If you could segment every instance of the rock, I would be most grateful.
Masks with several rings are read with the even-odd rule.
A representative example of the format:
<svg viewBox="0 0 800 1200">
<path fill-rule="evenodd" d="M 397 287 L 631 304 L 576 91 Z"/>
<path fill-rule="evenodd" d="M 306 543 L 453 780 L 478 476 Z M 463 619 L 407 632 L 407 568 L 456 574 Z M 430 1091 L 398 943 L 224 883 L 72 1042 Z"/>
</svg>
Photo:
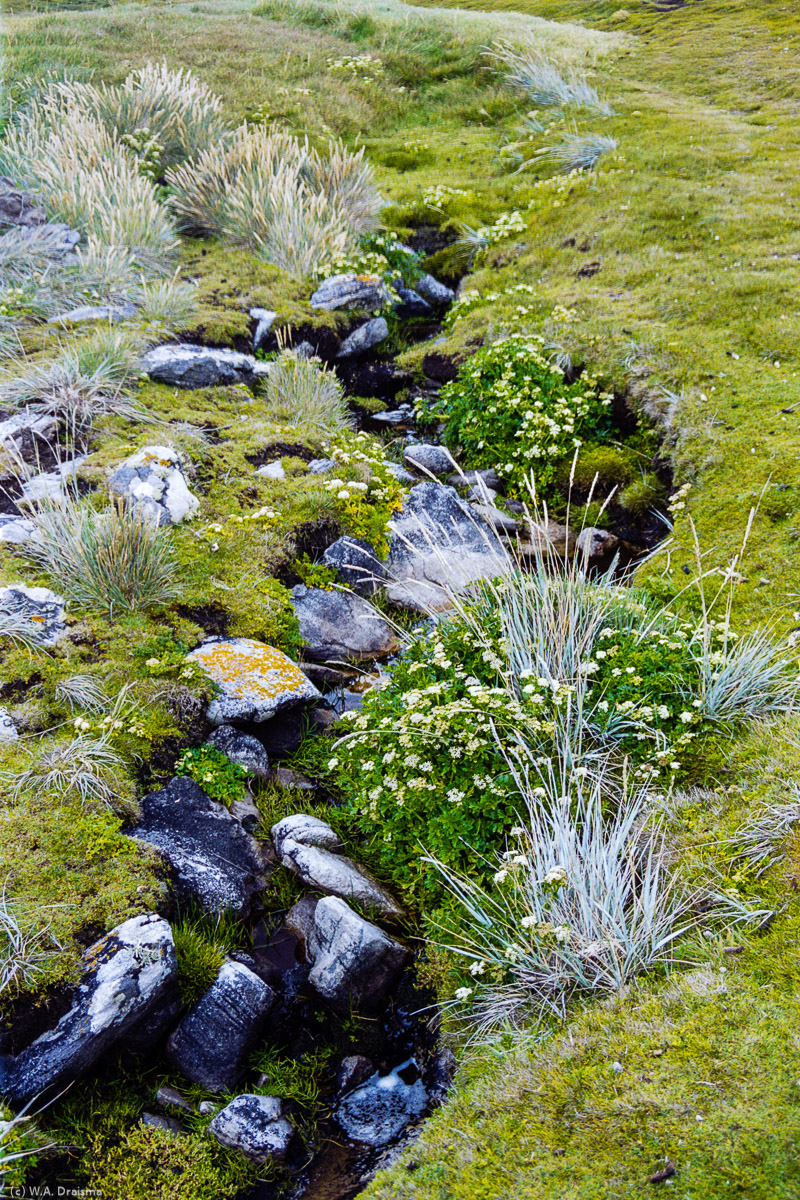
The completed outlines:
<svg viewBox="0 0 800 1200">
<path fill-rule="evenodd" d="M 409 1124 L 423 1115 L 428 1105 L 428 1096 L 413 1059 L 409 1059 L 387 1075 L 382 1076 L 376 1073 L 362 1086 L 351 1092 L 339 1102 L 334 1111 L 336 1120 L 351 1140 L 376 1147 L 387 1145 Z M 406 1082 L 404 1075 L 411 1075 L 413 1082 Z"/>
<path fill-rule="evenodd" d="M 44 587 L 30 587 L 20 584 L 0 587 L 0 627 L 15 628 L 41 646 L 49 647 L 54 646 L 67 630 L 64 621 L 64 598 Z"/>
<path fill-rule="evenodd" d="M 386 465 L 387 468 L 397 481 L 406 486 L 413 487 L 419 482 L 418 479 L 401 465 L 387 460 Z"/>
<path fill-rule="evenodd" d="M 315 912 L 318 902 L 317 898 L 310 896 L 304 896 L 289 909 L 284 919 L 284 927 L 305 947 L 313 929 Z"/>
<path fill-rule="evenodd" d="M 421 443 L 414 443 L 404 449 L 404 456 L 406 463 L 410 466 L 434 475 L 444 475 L 451 471 L 455 465 L 452 456 L 443 446 Z"/>
<path fill-rule="evenodd" d="M 317 474 L 326 474 L 335 469 L 337 465 L 336 460 L 331 458 L 325 458 L 323 459 L 315 459 L 309 462 L 307 466 L 310 473 Z"/>
<path fill-rule="evenodd" d="M 243 732 L 230 725 L 219 725 L 208 738 L 208 744 L 227 756 L 232 762 L 242 767 L 257 778 L 265 779 L 269 778 L 269 758 L 262 744 L 252 735 Z"/>
<path fill-rule="evenodd" d="M 205 913 L 216 914 L 229 911 L 244 917 L 249 911 L 253 900 L 265 883 L 267 864 L 261 844 L 246 833 L 224 806 L 210 799 L 195 782 L 187 777 L 176 777 L 163 788 L 146 795 L 141 802 L 141 819 L 130 832 L 131 836 L 154 847 L 169 863 L 175 874 L 174 888 L 179 904 L 186 908 L 196 903 Z"/>
<path fill-rule="evenodd" d="M 437 1103 L 443 1101 L 453 1082 L 457 1068 L 457 1061 L 455 1055 L 449 1046 L 440 1046 L 433 1057 L 426 1070 L 426 1086 L 429 1098 L 432 1102 Z"/>
<path fill-rule="evenodd" d="M 304 340 L 295 347 L 291 351 L 297 359 L 310 359 L 316 357 L 316 352 L 314 346 L 308 341 Z"/>
<path fill-rule="evenodd" d="M 65 1088 L 98 1062 L 134 1028 L 176 983 L 177 967 L 174 943 L 168 922 L 156 914 L 145 914 L 124 922 L 87 950 L 84 956 L 84 971 L 71 1006 L 54 1028 L 43 1034 L 15 1058 L 0 1062 L 0 1093 L 13 1105 L 24 1105 L 54 1090 Z"/>
<path fill-rule="evenodd" d="M 143 1112 L 140 1121 L 142 1125 L 158 1128 L 175 1136 L 188 1136 L 188 1132 L 180 1123 L 177 1119 L 161 1115 Z"/>
<path fill-rule="evenodd" d="M 65 224 L 47 222 L 39 225 L 12 228 L 0 237 L 0 254 L 7 249 L 12 249 L 18 253 L 23 246 L 29 254 L 63 262 L 78 263 L 78 258 L 74 251 L 81 238 L 80 232 L 71 229 Z"/>
<path fill-rule="evenodd" d="M 467 498 L 470 501 L 477 504 L 493 505 L 498 493 L 481 483 L 471 488 Z"/>
<path fill-rule="evenodd" d="M 296 790 L 314 793 L 317 788 L 313 781 L 296 771 L 286 768 L 276 768 L 272 774 L 272 782 L 282 790 Z"/>
<path fill-rule="evenodd" d="M 389 578 L 386 593 L 391 602 L 418 612 L 442 611 L 450 606 L 452 595 L 482 579 L 497 577 L 508 572 L 511 562 L 496 535 L 460 500 L 453 489 L 433 482 L 420 483 L 411 491 L 400 512 L 390 521 L 391 535 L 387 571 Z"/>
<path fill-rule="evenodd" d="M 23 484 L 19 504 L 32 504 L 47 500 L 63 505 L 70 494 L 74 494 L 76 487 L 76 475 L 86 456 L 79 456 L 60 463 L 54 470 L 34 475 Z"/>
<path fill-rule="evenodd" d="M 453 487 L 468 487 L 481 490 L 485 489 L 490 492 L 498 493 L 503 491 L 503 482 L 495 470 L 490 468 L 475 470 L 471 470 L 464 472 L 455 472 L 449 476 L 447 482 Z"/>
<path fill-rule="evenodd" d="M 262 477 L 277 480 L 282 480 L 286 478 L 286 473 L 282 463 L 279 459 L 263 465 L 257 469 L 256 474 Z"/>
<path fill-rule="evenodd" d="M 271 761 L 282 758 L 294 753 L 299 747 L 308 728 L 314 726 L 316 710 L 303 707 L 295 707 L 279 714 L 278 718 L 266 721 L 259 727 L 259 737 L 268 753 Z"/>
<path fill-rule="evenodd" d="M 241 800 L 232 801 L 229 810 L 230 814 L 242 827 L 247 833 L 255 833 L 261 822 L 261 813 L 251 796 Z"/>
<path fill-rule="evenodd" d="M 256 358 L 228 349 L 216 349 L 194 344 L 172 344 L 157 347 L 147 352 L 142 359 L 142 368 L 151 379 L 172 386 L 191 389 L 196 389 L 240 383 L 251 385 L 260 373 L 258 366 L 269 368 L 269 364 L 258 364 Z"/>
<path fill-rule="evenodd" d="M 370 415 L 370 420 L 382 426 L 396 427 L 413 425 L 415 417 L 414 411 L 412 406 L 404 404 L 395 409 L 381 411 Z M 418 480 L 405 471 L 405 482 L 411 481 L 413 483 Z M 401 470 L 405 470 L 397 464 L 391 464 Z M 394 472 L 397 478 L 402 478 Z"/>
<path fill-rule="evenodd" d="M 398 301 L 395 306 L 395 312 L 400 319 L 421 318 L 432 316 L 433 311 L 429 303 L 415 290 L 400 286 L 395 289 L 398 297 Z"/>
<path fill-rule="evenodd" d="M 477 503 L 472 506 L 475 513 L 498 533 L 508 535 L 516 533 L 519 525 L 513 517 L 489 503 Z"/>
<path fill-rule="evenodd" d="M 381 589 L 386 579 L 386 571 L 371 545 L 363 539 L 346 536 L 340 538 L 329 546 L 323 554 L 322 561 L 323 565 L 336 572 L 339 581 L 359 595 L 367 598 L 372 596 Z"/>
<path fill-rule="evenodd" d="M 256 640 L 245 638 L 210 638 L 189 654 L 187 659 L 197 663 L 221 690 L 221 694 L 213 699 L 208 710 L 208 720 L 219 726 L 233 720 L 264 722 L 286 709 L 321 699 L 319 691 L 284 653 Z"/>
<path fill-rule="evenodd" d="M 307 587 L 301 584 L 294 587 L 291 592 L 292 604 L 298 619 L 300 635 L 304 642 L 303 655 L 313 661 L 357 662 L 391 654 L 399 647 L 398 639 L 385 618 L 364 599 L 350 593 Z"/>
<path fill-rule="evenodd" d="M 15 456 L 32 465 L 37 465 L 43 442 L 46 447 L 55 437 L 58 423 L 55 417 L 48 414 L 38 414 L 27 408 L 0 421 L 0 445 Z"/>
<path fill-rule="evenodd" d="M 431 305 L 443 305 L 451 303 L 455 298 L 455 292 L 429 274 L 424 274 L 415 284 L 416 291 Z"/>
<path fill-rule="evenodd" d="M 337 854 L 324 847 L 302 844 L 288 838 L 283 841 L 281 861 L 284 866 L 298 875 L 304 883 L 329 895 L 352 899 L 384 916 L 396 918 L 402 915 L 402 909 L 392 895 L 365 871 L 343 855 Z"/>
<path fill-rule="evenodd" d="M 184 475 L 181 457 L 172 447 L 152 445 L 145 447 L 125 460 L 111 475 L 109 485 L 112 492 L 126 499 L 136 508 L 150 514 L 159 525 L 177 524 L 194 515 L 199 508 L 199 500 L 189 491 Z"/>
<path fill-rule="evenodd" d="M 276 1097 L 250 1094 L 241 1094 L 230 1102 L 210 1123 L 209 1132 L 222 1146 L 239 1151 L 252 1162 L 262 1164 L 272 1160 L 280 1162 L 286 1158 L 294 1133 L 293 1127 L 283 1114 L 284 1108 L 283 1101 Z"/>
<path fill-rule="evenodd" d="M 146 1056 L 160 1046 L 166 1035 L 174 1026 L 185 1009 L 176 980 L 174 985 L 167 990 L 149 1013 L 126 1034 L 124 1043 L 126 1051 Z"/>
<path fill-rule="evenodd" d="M 593 527 L 586 527 L 578 535 L 575 549 L 577 555 L 588 561 L 610 558 L 616 551 L 620 544 L 619 538 L 609 531 Z"/>
<path fill-rule="evenodd" d="M 265 340 L 277 316 L 276 312 L 262 308 L 254 307 L 249 310 L 249 316 L 257 322 L 253 338 L 253 345 L 254 351 L 259 349 Z"/>
<path fill-rule="evenodd" d="M 34 200 L 30 195 L 18 188 L 14 181 L 4 176 L 0 176 L 0 225 L 27 226 L 40 226 L 45 224 L 47 219 L 45 209 Z"/>
<path fill-rule="evenodd" d="M 25 545 L 34 540 L 37 532 L 37 526 L 31 519 L 11 514 L 0 514 L 0 541 L 18 545 Z"/>
<path fill-rule="evenodd" d="M 307 953 L 313 965 L 308 978 L 317 991 L 335 1007 L 343 1011 L 376 1008 L 397 980 L 408 958 L 407 949 L 378 927 L 355 913 L 342 899 L 327 895 L 317 903 L 314 915 L 314 924 L 307 942 Z"/>
<path fill-rule="evenodd" d="M 0 707 L 0 743 L 6 743 L 18 740 L 19 734 L 15 725 L 8 711 L 5 707 Z"/>
<path fill-rule="evenodd" d="M 198 1112 L 202 1115 L 207 1116 L 216 1113 L 220 1106 L 210 1101 L 204 1100 L 199 1103 L 198 1108 Z"/>
<path fill-rule="evenodd" d="M 342 849 L 342 841 L 331 826 L 318 818 L 305 814 L 295 814 L 283 818 L 271 828 L 271 835 L 276 852 L 280 858 L 283 853 L 285 844 L 290 841 L 306 846 L 322 847 L 331 850 Z"/>
<path fill-rule="evenodd" d="M 363 1083 L 373 1075 L 375 1068 L 371 1060 L 364 1055 L 352 1055 L 343 1059 L 338 1070 L 335 1083 L 336 1091 L 340 1093 L 349 1091 Z"/>
<path fill-rule="evenodd" d="M 338 358 L 359 356 L 367 352 L 388 338 L 389 332 L 387 322 L 383 317 L 372 319 L 352 332 L 344 341 L 337 356 Z"/>
<path fill-rule="evenodd" d="M 274 992 L 259 976 L 239 962 L 225 961 L 211 988 L 185 1016 L 169 1038 L 166 1051 L 167 1060 L 186 1077 L 213 1092 L 220 1093 L 232 1090 L 244 1073 L 247 1058 L 257 1042 L 275 998 Z"/>
<path fill-rule="evenodd" d="M 193 1114 L 195 1113 L 195 1106 L 189 1101 L 175 1088 L 169 1085 L 163 1085 L 158 1090 L 156 1096 L 156 1104 L 163 1109 L 176 1109 Z"/>
<path fill-rule="evenodd" d="M 526 523 L 529 542 L 520 544 L 519 553 L 524 557 L 531 558 L 542 557 L 554 552 L 560 557 L 565 557 L 572 553 L 575 545 L 575 534 L 572 528 L 555 521 L 531 520 Z"/>
<path fill-rule="evenodd" d="M 138 311 L 137 306 L 131 303 L 120 303 L 115 304 L 92 306 L 82 306 L 50 318 L 48 323 L 64 327 L 68 326 L 101 321 L 112 323 L 122 322 L 134 318 Z"/>
<path fill-rule="evenodd" d="M 356 308 L 375 312 L 391 301 L 391 294 L 379 276 L 360 276 L 353 273 L 347 273 L 330 277 L 324 281 L 314 293 L 310 300 L 311 307 L 330 311 L 342 308 Z"/>
</svg>

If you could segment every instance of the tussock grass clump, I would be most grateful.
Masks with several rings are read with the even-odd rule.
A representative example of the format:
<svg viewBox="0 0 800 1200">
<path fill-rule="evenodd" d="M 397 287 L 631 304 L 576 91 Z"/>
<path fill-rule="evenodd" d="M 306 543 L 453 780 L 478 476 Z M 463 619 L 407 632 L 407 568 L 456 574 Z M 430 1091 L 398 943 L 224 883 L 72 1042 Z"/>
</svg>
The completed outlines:
<svg viewBox="0 0 800 1200">
<path fill-rule="evenodd" d="M 547 148 L 542 157 L 556 164 L 563 173 L 568 174 L 574 171 L 593 171 L 601 157 L 605 154 L 614 152 L 618 145 L 617 139 L 609 135 L 592 133 L 584 134 L 573 132 L 564 135 L 559 142 Z"/>
<path fill-rule="evenodd" d="M 168 172 L 167 179 L 173 191 L 170 203 L 185 228 L 197 234 L 220 234 L 250 248 L 297 279 L 311 274 L 316 264 L 342 255 L 361 235 L 375 227 L 381 203 L 369 164 L 364 159 L 363 149 L 352 154 L 340 142 L 331 142 L 325 156 L 280 128 L 241 126 L 229 141 L 208 148 L 196 162 Z"/>
<path fill-rule="evenodd" d="M 4 889 L 0 895 L 0 996 L 7 991 L 16 991 L 30 986 L 35 979 L 42 964 L 59 948 L 59 944 L 42 921 L 31 920 L 31 915 L 18 905 L 12 903 Z M 0 1120 L 0 1181 L 2 1181 L 3 1159 L 3 1128 Z"/>
<path fill-rule="evenodd" d="M 24 556 L 54 579 L 67 598 L 79 607 L 97 611 L 143 611 L 173 600 L 179 588 L 175 555 L 168 538 L 147 513 L 118 501 L 102 512 L 97 512 L 84 503 L 71 500 L 63 505 L 43 505 L 33 517 L 36 527 L 36 536 L 24 549 Z"/>
<path fill-rule="evenodd" d="M 44 796 L 65 802 L 78 801 L 81 805 L 99 803 L 110 807 L 114 798 L 118 774 L 124 766 L 124 760 L 111 746 L 106 737 L 90 737 L 79 734 L 68 741 L 62 742 L 34 756 L 27 768 L 13 772 L 3 772 L 2 779 L 7 784 L 13 803 Z"/>
<path fill-rule="evenodd" d="M 266 401 L 275 420 L 305 436 L 313 438 L 329 438 L 353 426 L 353 419 L 348 410 L 343 387 L 335 373 L 322 367 L 316 360 L 303 359 L 288 352 L 282 354 L 272 366 L 267 382 Z"/>
<path fill-rule="evenodd" d="M 535 106 L 541 108 L 586 108 L 608 116 L 612 111 L 607 102 L 600 99 L 596 89 L 586 82 L 585 72 L 575 67 L 562 69 L 544 55 L 541 50 L 532 46 L 519 50 L 507 42 L 499 41 L 494 43 L 489 53 L 501 66 L 509 83 L 525 92 Z"/>
</svg>

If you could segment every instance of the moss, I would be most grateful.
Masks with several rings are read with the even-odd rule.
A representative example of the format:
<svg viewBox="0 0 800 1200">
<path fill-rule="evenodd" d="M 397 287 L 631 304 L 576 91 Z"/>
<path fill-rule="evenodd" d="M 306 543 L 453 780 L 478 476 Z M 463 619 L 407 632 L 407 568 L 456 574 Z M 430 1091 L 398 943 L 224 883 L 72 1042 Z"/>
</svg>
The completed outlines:
<svg viewBox="0 0 800 1200">
<path fill-rule="evenodd" d="M 179 1138 L 170 1132 L 149 1126 L 137 1125 L 120 1136 L 119 1144 L 109 1147 L 98 1145 L 98 1139 L 93 1139 L 90 1149 L 92 1159 L 91 1184 L 110 1200 L 125 1200 L 133 1196 L 146 1196 L 155 1200 L 223 1200 L 236 1195 L 243 1180 L 234 1178 L 216 1162 L 213 1146 L 208 1137 L 201 1134 Z M 245 1180 L 248 1174 L 243 1169 L 240 1174 Z"/>
</svg>

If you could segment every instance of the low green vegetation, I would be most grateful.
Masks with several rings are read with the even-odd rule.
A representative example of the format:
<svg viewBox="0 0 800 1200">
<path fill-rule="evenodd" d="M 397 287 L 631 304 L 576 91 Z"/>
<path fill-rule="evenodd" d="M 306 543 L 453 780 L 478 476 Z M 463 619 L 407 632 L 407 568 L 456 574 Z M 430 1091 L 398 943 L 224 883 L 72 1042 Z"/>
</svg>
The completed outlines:
<svg viewBox="0 0 800 1200">
<path fill-rule="evenodd" d="M 184 752 L 175 764 L 175 772 L 179 775 L 188 775 L 213 799 L 222 802 L 228 807 L 233 803 L 243 799 L 247 796 L 246 782 L 249 774 L 244 768 L 233 762 L 225 754 L 211 746 L 205 745 Z"/>
</svg>

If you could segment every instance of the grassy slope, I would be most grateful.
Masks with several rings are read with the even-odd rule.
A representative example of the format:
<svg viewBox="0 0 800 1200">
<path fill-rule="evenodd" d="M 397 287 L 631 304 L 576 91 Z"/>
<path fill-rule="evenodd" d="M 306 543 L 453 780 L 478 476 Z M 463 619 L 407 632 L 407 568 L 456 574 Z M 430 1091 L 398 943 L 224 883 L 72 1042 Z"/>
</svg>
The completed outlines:
<svg viewBox="0 0 800 1200">
<path fill-rule="evenodd" d="M 517 126 L 526 106 L 474 68 L 478 46 L 493 36 L 490 22 L 470 28 L 459 15 L 457 37 L 382 20 L 337 15 L 322 22 L 309 4 L 304 24 L 275 2 L 254 17 L 246 4 L 144 5 L 14 16 L 6 21 L 11 62 L 22 70 L 64 64 L 114 80 L 150 57 L 188 65 L 222 93 L 233 117 L 262 106 L 297 129 L 360 136 L 377 162 L 398 223 L 425 216 L 421 189 L 442 182 L 470 192 L 447 211 L 476 225 L 533 202 L 527 234 L 501 245 L 467 285 L 496 292 L 524 281 L 534 286 L 533 319 L 543 319 L 556 302 L 575 309 L 579 317 L 564 336 L 642 402 L 655 402 L 662 388 L 683 393 L 675 432 L 678 478 L 695 480 L 690 506 L 705 543 L 722 562 L 738 543 L 751 504 L 771 480 L 754 532 L 740 604 L 742 622 L 778 613 L 788 625 L 797 602 L 796 539 L 800 534 L 797 242 L 794 234 L 798 153 L 797 22 L 787 4 L 711 0 L 660 16 L 638 4 L 626 13 L 604 0 L 543 0 L 526 8 L 545 19 L 580 19 L 634 37 L 598 64 L 596 84 L 613 102 L 615 116 L 579 122 L 619 137 L 620 149 L 593 183 L 559 195 L 503 172 L 497 151 Z M 679 1166 L 673 1192 L 681 1197 L 790 1196 L 800 1192 L 795 1153 L 799 1093 L 793 1068 L 795 1011 L 800 993 L 795 950 L 798 921 L 792 907 L 740 957 L 709 946 L 707 973 L 673 989 L 645 988 L 615 1006 L 587 1010 L 542 1052 L 474 1063 L 452 1101 L 427 1126 L 421 1142 L 369 1194 L 384 1198 L 604 1197 L 650 1194 L 649 1176 L 667 1156 Z M 715 781 L 734 790 L 719 802 L 704 797 L 684 826 L 687 844 L 701 846 L 733 827 L 743 808 L 782 798 L 798 767 L 795 730 L 758 732 L 716 768 Z M 328 68 L 328 59 L 366 52 L 380 54 L 389 78 L 373 88 Z M 289 301 L 271 280 L 230 280 L 225 285 L 266 303 Z M 457 325 L 450 346 L 461 352 L 485 332 L 489 317 L 475 314 Z M 543 29 L 546 46 L 592 56 L 599 46 Z M 769 899 L 778 903 L 796 887 L 792 863 L 771 885 Z M 223 269 L 191 262 L 211 300 Z M 575 274 L 587 261 L 600 261 L 600 272 L 587 279 Z M 388 165 L 413 144 L 408 171 Z M 181 398 L 181 417 L 192 418 L 191 403 Z M 502 301 L 490 318 L 503 324 Z M 723 965 L 728 992 L 718 993 Z"/>
</svg>

